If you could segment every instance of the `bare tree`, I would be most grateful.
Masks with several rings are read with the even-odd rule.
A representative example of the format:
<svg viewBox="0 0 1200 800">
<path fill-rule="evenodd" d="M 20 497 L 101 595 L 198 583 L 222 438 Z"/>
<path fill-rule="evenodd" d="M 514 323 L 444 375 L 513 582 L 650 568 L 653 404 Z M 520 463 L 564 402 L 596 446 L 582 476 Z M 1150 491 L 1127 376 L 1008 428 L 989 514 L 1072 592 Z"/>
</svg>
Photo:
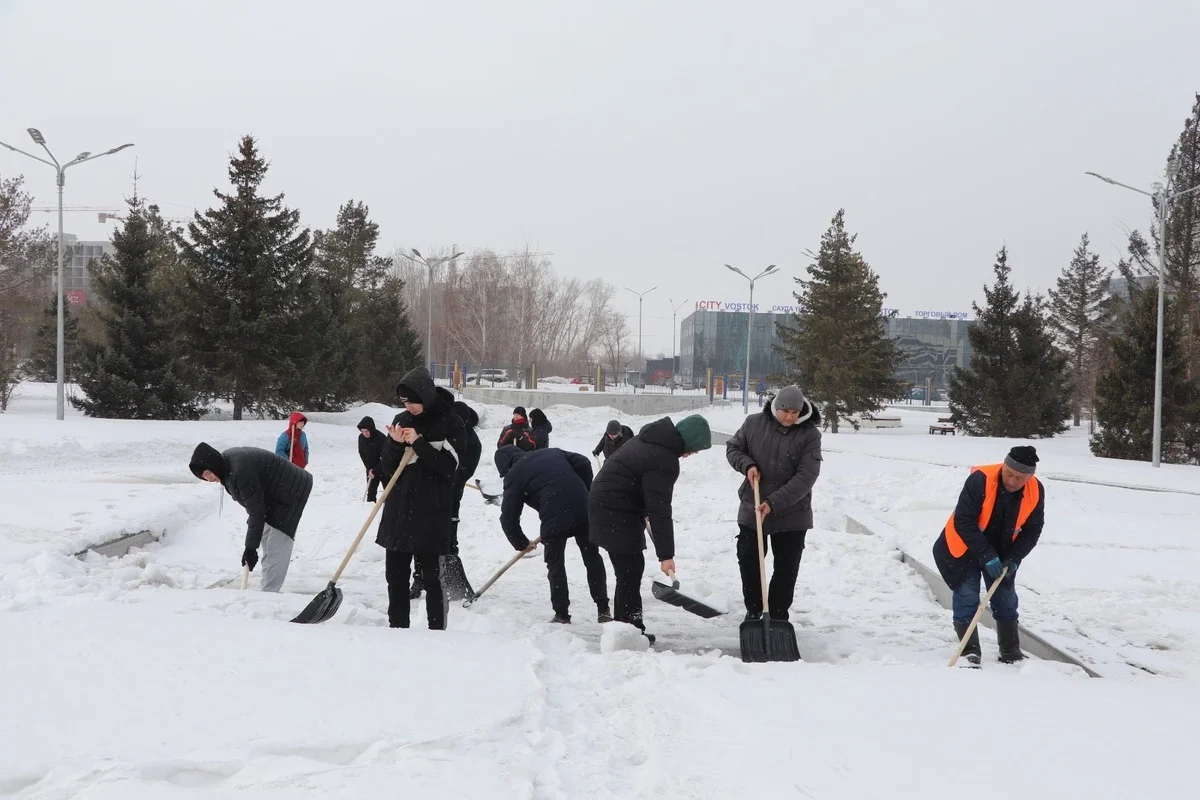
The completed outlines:
<svg viewBox="0 0 1200 800">
<path fill-rule="evenodd" d="M 611 310 L 606 316 L 603 328 L 599 338 L 599 345 L 600 361 L 611 368 L 611 373 L 614 379 L 623 374 L 625 365 L 632 356 L 630 349 L 630 333 L 628 324 L 623 314 Z"/>
</svg>

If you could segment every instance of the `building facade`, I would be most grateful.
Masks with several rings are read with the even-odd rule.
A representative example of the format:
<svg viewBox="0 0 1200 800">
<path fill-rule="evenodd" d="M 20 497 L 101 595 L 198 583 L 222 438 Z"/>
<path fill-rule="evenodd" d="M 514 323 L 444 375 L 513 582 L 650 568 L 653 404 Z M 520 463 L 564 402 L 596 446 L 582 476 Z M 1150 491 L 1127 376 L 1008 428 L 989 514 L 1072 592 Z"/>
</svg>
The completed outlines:
<svg viewBox="0 0 1200 800">
<path fill-rule="evenodd" d="M 966 312 L 916 311 L 904 315 L 897 309 L 885 309 L 896 314 L 884 320 L 884 334 L 896 341 L 903 355 L 894 377 L 923 388 L 930 383 L 935 392 L 947 390 L 951 371 L 968 365 L 971 353 L 967 332 L 971 323 Z M 710 368 L 713 375 L 738 384 L 745 366 L 748 313 L 744 304 L 719 304 L 703 302 L 680 323 L 679 381 L 686 386 L 704 386 Z M 750 382 L 753 387 L 767 376 L 789 372 L 790 367 L 774 348 L 782 342 L 778 333 L 778 324 L 792 325 L 794 307 L 756 305 L 750 347 Z"/>
<path fill-rule="evenodd" d="M 64 234 L 64 260 L 63 281 L 67 304 L 73 307 L 83 307 L 89 305 L 92 291 L 92 275 L 100 260 L 106 255 L 115 255 L 115 249 L 109 241 L 80 241 L 74 234 Z M 57 275 L 55 271 L 50 278 L 50 292 L 54 291 L 57 285 Z"/>
</svg>

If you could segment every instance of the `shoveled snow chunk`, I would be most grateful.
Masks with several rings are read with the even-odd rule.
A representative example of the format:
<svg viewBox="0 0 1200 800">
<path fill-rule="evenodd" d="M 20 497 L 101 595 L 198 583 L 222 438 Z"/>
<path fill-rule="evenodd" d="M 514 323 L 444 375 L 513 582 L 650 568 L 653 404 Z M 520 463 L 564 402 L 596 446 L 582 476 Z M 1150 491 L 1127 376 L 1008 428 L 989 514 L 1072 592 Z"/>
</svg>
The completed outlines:
<svg viewBox="0 0 1200 800">
<path fill-rule="evenodd" d="M 601 653 L 610 653 L 624 650 L 639 651 L 645 651 L 649 649 L 649 641 L 638 628 L 630 624 L 615 621 L 604 624 L 601 640 Z"/>
</svg>

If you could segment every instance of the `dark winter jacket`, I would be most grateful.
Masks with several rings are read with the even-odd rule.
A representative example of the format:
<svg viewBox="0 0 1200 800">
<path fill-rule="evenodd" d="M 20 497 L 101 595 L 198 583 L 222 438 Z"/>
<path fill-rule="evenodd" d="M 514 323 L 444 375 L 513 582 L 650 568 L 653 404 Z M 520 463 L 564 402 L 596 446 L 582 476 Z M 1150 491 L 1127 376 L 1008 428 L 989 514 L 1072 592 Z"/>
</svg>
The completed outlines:
<svg viewBox="0 0 1200 800">
<path fill-rule="evenodd" d="M 668 416 L 644 426 L 637 435 L 606 460 L 593 481 L 589 499 L 589 535 L 592 542 L 615 553 L 632 554 L 645 549 L 644 518 L 648 518 L 657 557 L 660 561 L 674 558 L 674 534 L 672 516 L 672 491 L 680 471 L 679 459 L 683 453 L 683 440 Z"/>
<path fill-rule="evenodd" d="M 495 461 L 499 473 L 504 479 L 501 519 L 502 529 L 513 547 L 519 550 L 529 546 L 529 540 L 522 530 L 519 520 L 525 504 L 539 512 L 541 524 L 540 535 L 545 540 L 561 536 L 586 525 L 588 520 L 588 495 L 593 476 L 590 462 L 585 456 L 555 448 L 526 453 L 510 444 L 496 452 Z"/>
<path fill-rule="evenodd" d="M 615 439 L 609 438 L 607 433 L 603 435 L 600 441 L 592 452 L 594 456 L 599 456 L 602 452 L 606 459 L 610 458 L 615 451 L 628 441 L 634 437 L 634 433 L 628 426 L 622 425 L 619 433 Z"/>
<path fill-rule="evenodd" d="M 204 442 L 196 448 L 189 466 L 196 477 L 201 477 L 205 469 L 210 470 L 220 478 L 223 486 L 233 499 L 245 508 L 248 514 L 245 547 L 258 549 L 263 536 L 264 525 L 268 524 L 294 539 L 302 515 L 313 486 L 313 479 L 310 473 L 267 450 L 250 447 L 234 447 L 219 453 Z"/>
<path fill-rule="evenodd" d="M 478 415 L 469 405 L 461 401 L 455 401 L 452 406 L 454 411 L 464 422 L 467 443 L 465 451 L 460 454 L 460 463 L 456 480 L 457 486 L 463 486 L 474 475 L 482 455 L 482 445 L 475 430 L 479 420 Z"/>
<path fill-rule="evenodd" d="M 525 452 L 534 451 L 537 447 L 537 443 L 527 421 L 516 423 L 511 423 L 503 428 L 497 442 L 497 449 L 506 445 L 515 445 Z"/>
<path fill-rule="evenodd" d="M 811 493 L 820 471 L 822 461 L 820 415 L 815 406 L 806 399 L 796 424 L 786 427 L 779 423 L 774 414 L 774 399 L 760 413 L 747 417 L 737 432 L 726 444 L 726 455 L 730 466 L 744 476 L 749 469 L 756 466 L 760 473 L 760 498 L 769 504 L 771 511 L 763 520 L 763 529 L 766 534 L 810 529 L 813 525 Z M 752 529 L 756 527 L 753 489 L 748 479 L 742 482 L 738 492 L 740 501 L 738 524 Z"/>
<path fill-rule="evenodd" d="M 365 416 L 358 424 L 358 430 L 367 429 L 371 431 L 371 435 L 368 439 L 360 433 L 358 439 L 358 452 L 365 469 L 369 471 L 376 469 L 384 446 L 386 442 L 387 435 L 377 429 L 373 417 Z"/>
<path fill-rule="evenodd" d="M 384 506 L 375 543 L 391 551 L 443 555 L 450 551 L 457 478 L 461 454 L 469 448 L 463 420 L 452 410 L 453 396 L 447 389 L 435 386 L 427 370 L 415 367 L 400 381 L 405 390 L 419 398 L 424 408 L 419 417 L 404 411 L 394 418 L 393 427 L 415 428 L 421 435 L 412 446 L 415 455 L 398 479 Z M 387 485 L 409 445 L 388 437 L 376 472 Z"/>
<path fill-rule="evenodd" d="M 953 513 L 954 527 L 968 549 L 963 557 L 956 558 L 951 555 L 944 527 L 933 547 L 933 557 L 940 574 L 952 590 L 961 585 L 966 569 L 973 561 L 978 567 L 995 557 L 1005 561 L 1011 558 L 1022 560 L 1027 557 L 1037 544 L 1044 526 L 1045 484 L 1039 481 L 1037 503 L 1014 539 L 1014 533 L 1021 503 L 1029 485 L 1014 493 L 1006 491 L 1002 480 L 998 481 L 996 498 L 991 517 L 982 531 L 979 524 L 982 513 L 988 477 L 981 471 L 973 471 L 966 480 Z"/>
<path fill-rule="evenodd" d="M 531 428 L 531 432 L 537 449 L 544 449 L 549 447 L 549 436 L 553 429 L 553 427 L 543 411 L 539 409 L 534 409 L 530 414 L 529 420 Z"/>
</svg>

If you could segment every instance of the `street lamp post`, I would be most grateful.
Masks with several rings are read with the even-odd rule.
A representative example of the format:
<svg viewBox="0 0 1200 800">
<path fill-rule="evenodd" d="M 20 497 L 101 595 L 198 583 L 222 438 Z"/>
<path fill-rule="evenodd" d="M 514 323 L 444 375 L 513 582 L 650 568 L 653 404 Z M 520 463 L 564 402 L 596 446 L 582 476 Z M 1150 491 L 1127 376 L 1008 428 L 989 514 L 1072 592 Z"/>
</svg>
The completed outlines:
<svg viewBox="0 0 1200 800">
<path fill-rule="evenodd" d="M 422 264 L 428 268 L 428 296 L 427 319 L 427 334 L 425 342 L 425 358 L 426 364 L 432 374 L 433 366 L 431 354 L 432 332 L 433 287 L 434 279 L 434 269 L 447 261 L 451 261 L 462 255 L 459 251 L 450 256 L 436 257 L 430 261 L 425 259 L 417 249 L 411 247 L 411 252 L 416 257 L 405 256 Z"/>
<path fill-rule="evenodd" d="M 677 325 L 676 326 L 677 312 L 688 302 L 686 299 L 677 306 L 673 305 L 673 300 L 669 299 L 671 305 L 673 314 L 672 319 L 672 359 L 671 382 L 671 393 L 674 393 L 676 381 L 676 359 L 677 361 L 676 347 Z"/>
<path fill-rule="evenodd" d="M 60 164 L 49 149 L 41 132 L 35 128 L 26 129 L 34 142 L 42 147 L 50 157 L 49 161 L 1 141 L 0 145 L 54 168 L 56 172 L 58 203 L 57 309 L 56 420 L 65 420 L 64 355 L 64 243 L 63 220 L 63 196 L 66 169 L 77 164 L 114 154 L 133 145 L 128 143 L 94 155 L 89 151 L 84 151 L 66 164 Z"/>
<path fill-rule="evenodd" d="M 654 291 L 657 287 L 655 286 L 640 293 L 626 287 L 624 288 L 639 297 L 639 318 L 638 359 L 640 362 L 642 355 L 642 307 L 644 295 Z M 644 362 L 642 366 L 644 372 Z"/>
<path fill-rule="evenodd" d="M 770 265 L 762 272 L 751 278 L 739 269 L 725 263 L 726 268 L 740 275 L 748 280 L 750 289 L 750 298 L 748 310 L 747 338 L 746 349 L 746 364 L 743 379 L 743 413 L 748 415 L 748 396 L 750 369 L 750 359 L 753 315 L 754 314 L 753 295 L 755 282 L 760 278 L 778 271 L 775 264 Z"/>
<path fill-rule="evenodd" d="M 1153 193 L 1114 180 L 1094 172 L 1085 173 L 1112 185 L 1119 186 L 1152 198 L 1158 207 L 1160 223 L 1156 346 L 1152 446 L 1152 466 L 1158 468 L 1161 464 L 1162 431 L 1163 357 L 1165 288 L 1166 270 L 1166 242 L 1170 203 L 1182 196 L 1200 189 L 1200 185 L 1172 194 L 1168 191 L 1179 166 L 1173 157 L 1168 164 L 1165 184 L 1155 184 Z"/>
</svg>

